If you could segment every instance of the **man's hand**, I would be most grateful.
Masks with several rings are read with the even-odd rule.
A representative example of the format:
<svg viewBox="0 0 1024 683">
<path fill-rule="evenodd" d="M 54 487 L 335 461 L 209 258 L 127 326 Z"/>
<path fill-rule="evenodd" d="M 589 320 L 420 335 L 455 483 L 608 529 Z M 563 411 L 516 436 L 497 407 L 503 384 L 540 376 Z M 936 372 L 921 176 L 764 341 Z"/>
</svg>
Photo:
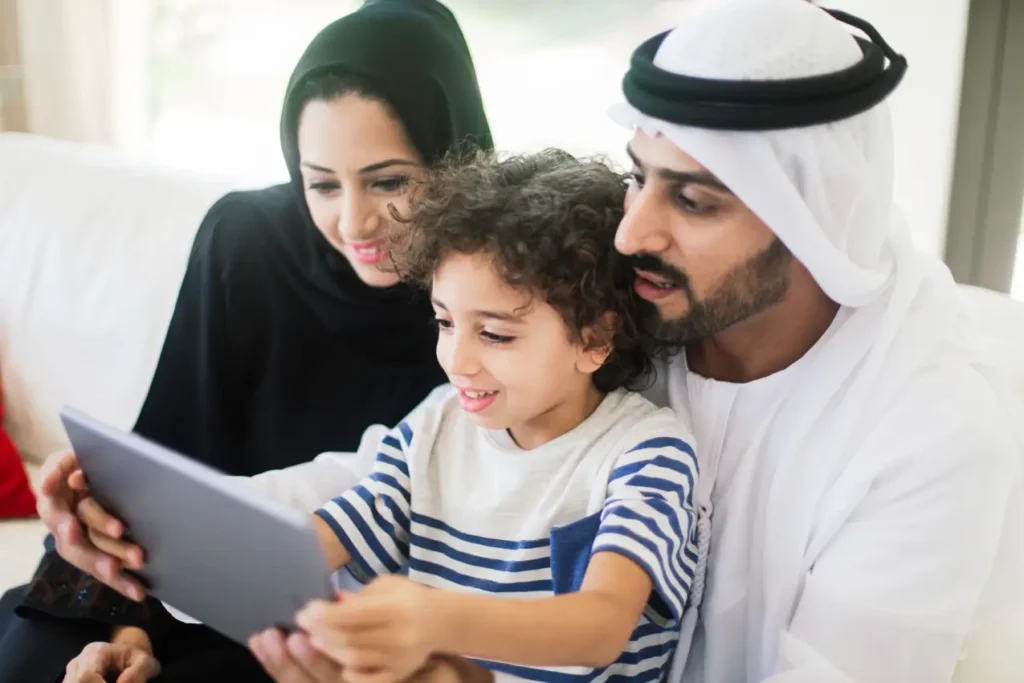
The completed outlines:
<svg viewBox="0 0 1024 683">
<path fill-rule="evenodd" d="M 67 667 L 63 683 L 104 683 L 109 680 L 118 683 L 145 683 L 160 674 L 160 665 L 153 656 L 151 649 L 138 643 L 122 644 L 96 642 L 87 645 L 79 656 L 72 660 Z"/>
<path fill-rule="evenodd" d="M 430 620 L 431 611 L 430 602 L 437 592 L 403 577 L 385 576 L 375 580 L 358 593 L 344 596 L 339 602 L 314 602 L 297 615 L 297 623 L 309 634 L 311 645 L 345 668 L 345 680 L 354 683 L 386 683 L 405 680 L 424 667 L 435 649 Z"/>
<path fill-rule="evenodd" d="M 67 451 L 49 456 L 42 469 L 37 508 L 40 517 L 54 537 L 58 553 L 72 565 L 94 576 L 130 599 L 141 601 L 145 596 L 143 586 L 123 573 L 124 569 L 142 569 L 144 558 L 141 548 L 122 540 L 125 529 L 124 524 L 104 511 L 89 494 L 84 475 L 73 452 Z"/>
</svg>

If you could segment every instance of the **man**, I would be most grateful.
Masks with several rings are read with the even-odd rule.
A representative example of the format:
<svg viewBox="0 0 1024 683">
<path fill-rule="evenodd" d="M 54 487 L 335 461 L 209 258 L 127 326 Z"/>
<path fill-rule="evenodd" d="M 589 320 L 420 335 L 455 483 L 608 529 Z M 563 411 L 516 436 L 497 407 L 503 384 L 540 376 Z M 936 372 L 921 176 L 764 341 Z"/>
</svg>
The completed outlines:
<svg viewBox="0 0 1024 683">
<path fill-rule="evenodd" d="M 992 385 L 965 356 L 961 314 L 951 276 L 941 264 L 914 251 L 892 204 L 892 151 L 887 108 L 877 103 L 897 84 L 904 63 L 876 34 L 859 45 L 843 24 L 819 8 L 794 0 L 724 0 L 706 4 L 662 40 L 639 48 L 624 87 L 630 104 L 615 111 L 618 119 L 637 127 L 630 145 L 636 179 L 616 241 L 620 251 L 637 255 L 638 290 L 656 305 L 658 333 L 685 345 L 667 377 L 667 401 L 693 418 L 705 483 L 715 481 L 708 587 L 689 659 L 677 657 L 677 671 L 688 681 L 758 681 L 777 673 L 803 674 L 806 680 L 949 681 L 968 637 L 989 625 L 1002 634 L 1023 606 L 1010 577 L 1020 572 L 1020 447 L 1009 430 L 1013 420 Z M 1006 615 L 987 601 L 1005 599 Z"/>
<path fill-rule="evenodd" d="M 1021 444 L 1011 427 L 1021 423 L 1020 405 L 980 366 L 966 344 L 955 286 L 943 265 L 915 251 L 893 208 L 890 126 L 884 99 L 897 85 L 907 64 L 868 25 L 797 0 L 698 0 L 678 28 L 639 47 L 623 86 L 629 103 L 616 109 L 615 119 L 636 128 L 630 144 L 634 176 L 616 246 L 636 258 L 636 290 L 652 303 L 652 332 L 679 345 L 682 352 L 666 367 L 652 396 L 694 422 L 706 503 L 700 524 L 707 576 L 694 584 L 672 681 L 752 681 L 950 682 L 957 667 L 972 680 L 1024 681 L 1022 643 Z M 350 460 L 327 457 L 294 469 L 257 476 L 257 484 L 281 499 L 310 510 L 357 475 Z M 299 648 L 270 664 L 281 681 L 325 681 L 337 672 Z M 51 468 L 45 518 L 52 529 L 72 521 L 57 462 Z M 99 554 L 88 543 L 65 544 L 76 561 L 91 570 Z M 853 38 L 844 21 L 864 30 L 871 40 Z M 106 520 L 86 514 L 97 529 Z"/>
</svg>

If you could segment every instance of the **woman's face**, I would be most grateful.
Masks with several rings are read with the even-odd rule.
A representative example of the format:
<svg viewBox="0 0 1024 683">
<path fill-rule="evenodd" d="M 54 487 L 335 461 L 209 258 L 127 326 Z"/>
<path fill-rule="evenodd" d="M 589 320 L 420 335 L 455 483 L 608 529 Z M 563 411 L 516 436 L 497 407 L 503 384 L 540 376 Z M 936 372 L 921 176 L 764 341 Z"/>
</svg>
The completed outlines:
<svg viewBox="0 0 1024 683">
<path fill-rule="evenodd" d="M 388 287 L 397 283 L 398 276 L 382 268 L 388 266 L 388 255 L 383 248 L 385 232 L 392 220 L 388 205 L 393 205 L 400 215 L 406 215 L 416 181 L 424 178 L 425 171 L 419 154 L 409 139 L 403 127 L 389 108 L 380 102 L 349 93 L 331 101 L 313 100 L 304 107 L 298 126 L 298 150 L 305 197 L 313 222 L 329 243 L 347 259 L 360 279 L 372 287 Z"/>
</svg>

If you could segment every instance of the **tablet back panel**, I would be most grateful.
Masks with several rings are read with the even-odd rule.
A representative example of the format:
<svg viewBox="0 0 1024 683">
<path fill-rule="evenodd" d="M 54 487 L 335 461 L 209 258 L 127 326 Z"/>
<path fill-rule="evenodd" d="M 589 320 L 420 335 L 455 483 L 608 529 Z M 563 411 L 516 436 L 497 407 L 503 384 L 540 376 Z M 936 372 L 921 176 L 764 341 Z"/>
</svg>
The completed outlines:
<svg viewBox="0 0 1024 683">
<path fill-rule="evenodd" d="M 127 523 L 129 537 L 146 550 L 146 567 L 138 574 L 154 596 L 244 645 L 251 635 L 272 625 L 292 630 L 294 613 L 312 599 L 330 599 L 329 573 L 308 515 L 264 498 L 229 477 L 134 434 L 107 427 L 77 410 L 65 407 L 60 416 L 97 502 Z"/>
</svg>

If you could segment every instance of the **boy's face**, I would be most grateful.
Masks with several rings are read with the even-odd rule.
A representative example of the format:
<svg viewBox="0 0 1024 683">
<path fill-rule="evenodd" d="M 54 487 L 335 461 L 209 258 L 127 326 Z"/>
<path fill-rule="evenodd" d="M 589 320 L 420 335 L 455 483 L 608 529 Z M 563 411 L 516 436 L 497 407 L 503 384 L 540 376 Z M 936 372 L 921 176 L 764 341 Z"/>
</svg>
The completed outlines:
<svg viewBox="0 0 1024 683">
<path fill-rule="evenodd" d="M 509 431 L 520 446 L 529 449 L 565 433 L 579 422 L 577 415 L 595 391 L 590 377 L 603 361 L 603 355 L 572 342 L 565 323 L 557 310 L 537 296 L 508 286 L 496 273 L 488 254 L 453 254 L 445 258 L 433 276 L 432 297 L 439 328 L 437 356 L 450 381 L 459 389 L 460 406 L 484 428 Z"/>
</svg>

